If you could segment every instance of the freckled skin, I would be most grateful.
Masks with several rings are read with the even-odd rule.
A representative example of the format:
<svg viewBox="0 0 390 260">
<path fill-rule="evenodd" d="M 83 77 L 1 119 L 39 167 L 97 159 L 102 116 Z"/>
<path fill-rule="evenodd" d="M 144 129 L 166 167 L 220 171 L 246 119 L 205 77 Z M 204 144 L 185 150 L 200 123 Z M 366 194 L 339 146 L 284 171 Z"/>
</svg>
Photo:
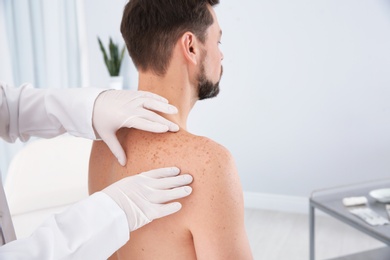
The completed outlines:
<svg viewBox="0 0 390 260">
<path fill-rule="evenodd" d="M 193 135 L 183 130 L 176 133 L 155 134 L 132 129 L 122 129 L 117 134 L 118 138 L 125 150 L 128 159 L 126 167 L 121 167 L 103 142 L 94 142 L 90 160 L 89 183 L 90 193 L 98 191 L 124 177 L 157 168 L 176 166 L 180 168 L 182 173 L 189 173 L 195 178 L 192 184 L 193 192 L 189 197 L 179 200 L 183 206 L 179 212 L 167 217 L 159 219 L 131 233 L 131 240 L 109 259 L 157 259 L 182 260 L 201 259 L 196 247 L 201 248 L 205 242 L 210 248 L 210 243 L 218 243 L 206 240 L 217 232 L 222 232 L 226 229 L 226 225 L 233 227 L 233 223 L 224 223 L 218 224 L 218 218 L 229 219 L 233 222 L 242 221 L 243 226 L 243 210 L 242 193 L 237 173 L 232 159 L 228 151 L 223 147 L 207 138 Z M 209 224 L 213 228 L 206 228 Z M 207 232 L 212 232 L 208 236 Z M 233 233 L 237 232 L 234 228 Z M 233 212 L 229 211 L 233 208 Z"/>
</svg>

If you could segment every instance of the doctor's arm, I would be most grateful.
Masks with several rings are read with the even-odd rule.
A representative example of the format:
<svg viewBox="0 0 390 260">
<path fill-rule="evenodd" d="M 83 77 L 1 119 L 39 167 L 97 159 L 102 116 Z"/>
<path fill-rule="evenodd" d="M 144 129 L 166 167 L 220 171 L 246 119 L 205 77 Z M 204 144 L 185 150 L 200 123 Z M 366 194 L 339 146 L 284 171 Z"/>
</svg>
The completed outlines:
<svg viewBox="0 0 390 260">
<path fill-rule="evenodd" d="M 159 133 L 169 131 L 178 131 L 178 126 L 152 111 L 170 114 L 177 113 L 177 109 L 173 106 L 169 105 L 167 100 L 157 95 L 148 92 L 124 90 L 108 90 L 93 88 L 53 89 L 36 89 L 27 83 L 17 88 L 10 87 L 0 81 L 0 137 L 9 142 L 13 142 L 18 138 L 22 141 L 26 141 L 32 136 L 51 138 L 67 132 L 72 135 L 95 140 L 101 139 L 106 142 L 110 149 L 123 166 L 126 161 L 126 156 L 115 135 L 118 129 L 124 127 L 132 127 L 147 131 Z"/>
<path fill-rule="evenodd" d="M 179 168 L 173 167 L 154 170 L 125 178 L 113 184 L 102 191 L 95 193 L 86 199 L 73 205 L 62 213 L 50 217 L 29 237 L 13 241 L 0 248 L 0 259 L 30 259 L 34 260 L 63 259 L 106 259 L 122 246 L 129 240 L 131 232 L 154 220 L 176 212 L 182 207 L 179 202 L 164 203 L 178 199 L 189 195 L 192 191 L 189 186 L 183 186 L 192 182 L 192 177 L 186 174 L 178 176 Z"/>
</svg>

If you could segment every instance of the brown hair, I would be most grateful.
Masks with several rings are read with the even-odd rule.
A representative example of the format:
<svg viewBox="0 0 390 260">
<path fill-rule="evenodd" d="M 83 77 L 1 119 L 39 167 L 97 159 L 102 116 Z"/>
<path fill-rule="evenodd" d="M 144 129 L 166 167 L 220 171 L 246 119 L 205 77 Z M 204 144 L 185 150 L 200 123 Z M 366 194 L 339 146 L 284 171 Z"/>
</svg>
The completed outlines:
<svg viewBox="0 0 390 260">
<path fill-rule="evenodd" d="M 130 0 L 125 7 L 121 24 L 121 32 L 127 46 L 128 51 L 136 67 L 144 71 L 150 70 L 159 75 L 164 75 L 171 59 L 173 47 L 184 32 L 191 31 L 203 44 L 206 38 L 206 29 L 213 24 L 213 19 L 212 15 L 208 9 L 208 4 L 213 6 L 219 3 L 219 0 Z"/>
</svg>

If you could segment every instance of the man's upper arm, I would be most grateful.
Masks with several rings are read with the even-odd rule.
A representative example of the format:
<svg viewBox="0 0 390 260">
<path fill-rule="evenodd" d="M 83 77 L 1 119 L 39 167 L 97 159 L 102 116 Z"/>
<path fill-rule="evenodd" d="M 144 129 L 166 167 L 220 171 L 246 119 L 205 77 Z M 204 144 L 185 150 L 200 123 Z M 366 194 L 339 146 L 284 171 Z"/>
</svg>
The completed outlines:
<svg viewBox="0 0 390 260">
<path fill-rule="evenodd" d="M 242 189 L 239 178 L 233 159 L 228 151 L 224 147 L 216 146 L 208 153 L 209 157 L 205 160 L 204 167 L 204 172 L 198 180 L 194 191 L 197 195 L 197 202 L 192 209 L 193 213 L 191 217 L 190 229 L 193 236 L 197 259 L 221 259 L 225 260 L 230 259 L 240 259 L 244 260 L 253 258 L 251 252 L 244 225 L 244 210 Z"/>
</svg>

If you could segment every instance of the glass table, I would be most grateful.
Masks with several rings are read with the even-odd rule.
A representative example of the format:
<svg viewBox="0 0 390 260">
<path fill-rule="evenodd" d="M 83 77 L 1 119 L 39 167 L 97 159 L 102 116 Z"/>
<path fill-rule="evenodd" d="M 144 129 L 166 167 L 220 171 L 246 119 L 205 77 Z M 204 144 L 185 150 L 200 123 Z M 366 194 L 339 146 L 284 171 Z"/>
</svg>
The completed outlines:
<svg viewBox="0 0 390 260">
<path fill-rule="evenodd" d="M 384 203 L 378 202 L 368 194 L 372 190 L 384 188 L 390 188 L 390 179 L 384 179 L 375 181 L 351 185 L 327 189 L 315 191 L 313 192 L 309 201 L 309 206 L 310 254 L 310 260 L 315 260 L 315 210 L 317 209 L 333 217 L 346 224 L 351 226 L 364 233 L 390 246 L 390 225 L 378 226 L 371 226 L 356 216 L 350 213 L 342 203 L 342 199 L 346 197 L 366 196 L 368 200 L 368 206 L 377 213 L 382 216 L 388 218 Z M 390 247 L 386 247 L 382 248 L 333 259 L 346 260 L 352 259 L 356 260 L 361 259 L 367 260 L 371 259 L 380 260 L 390 260 Z"/>
</svg>

